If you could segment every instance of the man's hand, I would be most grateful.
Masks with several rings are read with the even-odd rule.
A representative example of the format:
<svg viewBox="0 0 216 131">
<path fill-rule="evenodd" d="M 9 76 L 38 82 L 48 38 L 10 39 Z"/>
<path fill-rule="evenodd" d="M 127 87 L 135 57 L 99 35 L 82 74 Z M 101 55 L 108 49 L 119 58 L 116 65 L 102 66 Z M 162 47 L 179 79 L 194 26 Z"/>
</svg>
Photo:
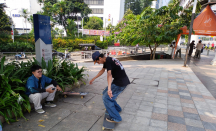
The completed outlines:
<svg viewBox="0 0 216 131">
<path fill-rule="evenodd" d="M 113 96 L 112 94 L 112 91 L 110 90 L 108 90 L 108 94 L 110 98 L 111 100 Z"/>
<path fill-rule="evenodd" d="M 90 80 L 89 84 L 92 84 L 95 79 L 93 78 L 94 79 Z"/>
<path fill-rule="evenodd" d="M 49 87 L 51 88 L 48 88 L 47 87 L 46 92 L 53 93 L 55 91 L 51 89 L 55 87 Z"/>
<path fill-rule="evenodd" d="M 58 85 L 56 86 L 57 90 L 58 91 L 62 92 L 62 90 Z"/>
</svg>

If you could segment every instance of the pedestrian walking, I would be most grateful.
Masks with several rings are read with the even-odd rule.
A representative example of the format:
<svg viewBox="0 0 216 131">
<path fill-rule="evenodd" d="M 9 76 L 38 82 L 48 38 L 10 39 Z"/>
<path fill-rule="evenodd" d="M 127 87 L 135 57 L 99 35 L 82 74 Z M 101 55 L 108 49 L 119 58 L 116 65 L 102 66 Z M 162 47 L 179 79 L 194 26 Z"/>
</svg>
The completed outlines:
<svg viewBox="0 0 216 131">
<path fill-rule="evenodd" d="M 99 77 L 107 70 L 107 79 L 108 85 L 103 92 L 103 97 L 102 95 L 103 102 L 108 113 L 110 117 L 111 118 L 106 118 L 107 121 L 110 122 L 118 123 L 122 121 L 122 119 L 119 113 L 120 112 L 122 111 L 121 107 L 117 104 L 116 100 L 115 100 L 119 94 L 123 91 L 130 82 L 122 64 L 121 65 L 120 61 L 114 58 L 110 57 L 105 57 L 104 54 L 100 54 L 97 50 L 96 52 L 92 54 L 92 58 L 94 62 L 94 63 L 103 64 L 103 68 L 99 72 L 89 83 L 90 84 L 92 84 L 95 79 Z M 112 79 L 112 78 L 114 78 L 113 82 Z"/>
<path fill-rule="evenodd" d="M 197 42 L 196 49 L 197 47 L 196 52 L 194 58 L 196 58 L 200 59 L 201 51 L 202 47 L 203 47 L 201 39 L 198 44 Z"/>
<path fill-rule="evenodd" d="M 195 44 L 194 43 L 195 41 L 194 40 L 190 43 L 189 47 L 190 46 L 189 54 L 187 55 L 191 56 L 193 52 L 194 46 Z"/>
<path fill-rule="evenodd" d="M 181 58 L 181 48 L 178 44 L 176 48 L 176 53 L 175 57 L 178 57 L 178 53 L 179 54 L 179 58 Z"/>
</svg>

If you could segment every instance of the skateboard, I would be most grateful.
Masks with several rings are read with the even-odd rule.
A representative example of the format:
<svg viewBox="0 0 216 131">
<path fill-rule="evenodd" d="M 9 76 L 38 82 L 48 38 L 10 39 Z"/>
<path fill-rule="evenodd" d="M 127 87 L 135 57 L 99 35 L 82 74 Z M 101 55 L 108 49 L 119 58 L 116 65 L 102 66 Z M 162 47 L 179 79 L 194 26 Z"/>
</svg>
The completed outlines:
<svg viewBox="0 0 216 131">
<path fill-rule="evenodd" d="M 67 95 L 72 95 L 81 96 L 81 98 L 85 98 L 83 97 L 85 96 L 89 93 L 87 92 L 78 92 L 70 91 L 66 91 L 68 92 L 63 92 L 64 97 L 65 97 L 66 99 Z"/>
<path fill-rule="evenodd" d="M 114 130 L 115 124 L 116 123 L 109 122 L 105 119 L 110 117 L 107 111 L 105 113 L 103 124 L 102 130 L 109 129 L 110 130 Z"/>
</svg>

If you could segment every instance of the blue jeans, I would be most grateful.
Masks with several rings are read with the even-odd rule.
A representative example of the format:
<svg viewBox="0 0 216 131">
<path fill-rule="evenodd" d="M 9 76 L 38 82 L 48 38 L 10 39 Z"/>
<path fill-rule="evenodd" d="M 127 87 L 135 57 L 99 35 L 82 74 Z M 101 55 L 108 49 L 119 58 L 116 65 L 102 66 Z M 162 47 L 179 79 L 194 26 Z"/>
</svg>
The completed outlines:
<svg viewBox="0 0 216 131">
<path fill-rule="evenodd" d="M 122 87 L 120 87 L 114 84 L 111 84 L 112 95 L 113 95 L 112 99 L 111 100 L 107 92 L 108 90 L 108 86 L 103 92 L 103 97 L 102 95 L 103 102 L 107 111 L 108 112 L 110 117 L 115 121 L 120 122 L 118 121 L 122 121 L 122 119 L 119 113 L 120 112 L 122 111 L 121 107 L 117 104 L 116 100 L 115 100 L 120 93 L 126 88 L 126 86 Z"/>
</svg>

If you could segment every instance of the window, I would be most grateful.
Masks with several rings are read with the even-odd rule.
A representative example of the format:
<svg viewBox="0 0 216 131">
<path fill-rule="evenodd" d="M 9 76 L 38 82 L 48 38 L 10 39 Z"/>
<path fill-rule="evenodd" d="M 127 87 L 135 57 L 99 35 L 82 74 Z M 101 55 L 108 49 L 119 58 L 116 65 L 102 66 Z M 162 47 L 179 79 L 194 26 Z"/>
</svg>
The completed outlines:
<svg viewBox="0 0 216 131">
<path fill-rule="evenodd" d="M 92 14 L 103 14 L 103 8 L 91 8 L 92 10 Z"/>
<path fill-rule="evenodd" d="M 104 5 L 104 0 L 84 0 L 85 3 L 91 5 Z"/>
</svg>

